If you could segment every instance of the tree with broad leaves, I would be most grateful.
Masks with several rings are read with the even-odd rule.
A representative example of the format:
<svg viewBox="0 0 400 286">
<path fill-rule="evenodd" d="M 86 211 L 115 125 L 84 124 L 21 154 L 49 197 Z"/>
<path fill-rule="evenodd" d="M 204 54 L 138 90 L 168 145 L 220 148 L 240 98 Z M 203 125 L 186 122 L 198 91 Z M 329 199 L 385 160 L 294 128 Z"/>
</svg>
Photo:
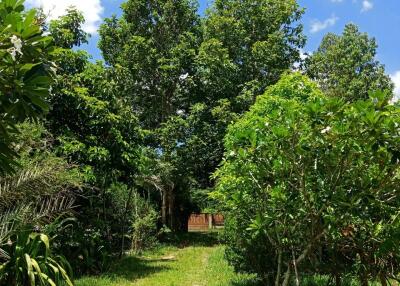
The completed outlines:
<svg viewBox="0 0 400 286">
<path fill-rule="evenodd" d="M 400 114 L 398 108 L 389 104 L 387 94 L 380 92 L 371 94 L 371 98 L 350 103 L 336 97 L 324 96 L 313 82 L 299 73 L 285 75 L 277 84 L 267 89 L 266 93 L 258 98 L 256 104 L 235 123 L 231 125 L 225 138 L 225 159 L 215 175 L 218 182 L 213 196 L 220 201 L 225 213 L 225 230 L 228 260 L 239 270 L 256 273 L 270 285 L 291 285 L 292 281 L 299 285 L 301 279 L 309 273 L 317 273 L 331 276 L 339 286 L 345 277 L 358 277 L 361 285 L 368 285 L 368 281 L 378 280 L 385 286 L 388 279 L 399 279 L 400 261 L 398 246 L 400 242 L 399 181 L 400 144 L 399 135 Z"/>
<path fill-rule="evenodd" d="M 310 56 L 306 58 L 304 68 L 307 75 L 318 83 L 321 89 L 330 96 L 336 96 L 348 101 L 355 101 L 359 99 L 367 99 L 369 92 L 378 90 L 389 91 L 390 96 L 393 89 L 393 84 L 388 76 L 385 72 L 384 66 L 376 59 L 377 44 L 374 38 L 370 38 L 367 33 L 361 33 L 355 24 L 349 24 L 345 27 L 342 35 L 337 35 L 329 32 L 323 39 L 318 49 Z"/>
<path fill-rule="evenodd" d="M 52 38 L 45 35 L 36 17 L 38 11 L 34 10 L 26 11 L 23 5 L 23 1 L 12 0 L 0 2 L 0 56 L 1 60 L 0 66 L 0 175 L 15 171 L 16 164 L 15 158 L 17 154 L 12 150 L 10 135 L 18 132 L 17 124 L 29 118 L 35 120 L 41 117 L 48 109 L 48 103 L 49 89 L 55 73 L 55 66 L 50 60 L 55 49 Z"/>
</svg>

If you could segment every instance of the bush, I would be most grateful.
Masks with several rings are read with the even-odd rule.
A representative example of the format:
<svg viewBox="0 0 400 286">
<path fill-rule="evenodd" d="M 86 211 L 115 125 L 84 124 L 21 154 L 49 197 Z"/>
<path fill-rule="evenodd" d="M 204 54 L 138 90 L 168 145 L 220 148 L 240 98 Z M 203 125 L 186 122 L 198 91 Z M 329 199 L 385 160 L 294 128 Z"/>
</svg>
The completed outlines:
<svg viewBox="0 0 400 286">
<path fill-rule="evenodd" d="M 52 233 L 55 235 L 54 244 L 54 251 L 61 253 L 65 256 L 72 266 L 74 274 L 78 276 L 85 274 L 99 274 L 108 269 L 109 268 L 112 256 L 112 249 L 110 248 L 110 244 L 105 237 L 104 233 L 100 230 L 98 226 L 93 225 L 94 221 L 90 219 L 89 223 L 81 220 L 76 220 L 58 223 Z"/>
<path fill-rule="evenodd" d="M 298 73 L 283 77 L 276 85 L 271 87 L 241 119 L 230 127 L 225 139 L 226 157 L 216 175 L 218 182 L 214 196 L 220 200 L 225 210 L 226 225 L 227 257 L 237 270 L 254 272 L 270 283 L 287 285 L 294 273 L 298 279 L 304 273 L 328 274 L 340 281 L 346 275 L 356 275 L 364 286 L 368 280 L 379 279 L 383 282 L 398 273 L 400 259 L 397 247 L 400 241 L 399 230 L 400 223 L 399 208 L 400 201 L 398 192 L 399 174 L 400 139 L 399 134 L 400 114 L 397 108 L 387 104 L 387 96 L 376 92 L 369 100 L 345 103 L 338 99 L 324 97 L 315 85 Z"/>
<path fill-rule="evenodd" d="M 13 136 L 14 148 L 20 156 L 17 161 L 20 168 L 15 173 L 0 177 L 0 285 L 62 285 L 67 284 L 72 285 L 66 271 L 70 268 L 66 260 L 61 256 L 53 255 L 54 249 L 47 235 L 52 222 L 72 216 L 72 210 L 75 200 L 75 193 L 82 185 L 81 177 L 76 168 L 66 162 L 63 158 L 58 157 L 48 150 L 50 137 L 41 124 L 25 123 L 18 125 L 19 132 Z"/>
<path fill-rule="evenodd" d="M 134 196 L 134 209 L 132 229 L 132 249 L 135 253 L 139 253 L 143 250 L 153 247 L 158 243 L 157 236 L 157 223 L 159 216 L 158 214 L 148 201 L 147 201 L 135 193 Z"/>
<path fill-rule="evenodd" d="M 32 286 L 39 285 L 64 285 L 73 286 L 72 282 L 68 275 L 71 273 L 69 263 L 61 256 L 53 256 L 50 247 L 49 238 L 44 234 L 24 232 L 20 230 L 17 234 L 12 236 L 9 243 L 4 247 L 4 251 L 0 253 L 0 279 L 0 285 L 28 285 Z"/>
</svg>

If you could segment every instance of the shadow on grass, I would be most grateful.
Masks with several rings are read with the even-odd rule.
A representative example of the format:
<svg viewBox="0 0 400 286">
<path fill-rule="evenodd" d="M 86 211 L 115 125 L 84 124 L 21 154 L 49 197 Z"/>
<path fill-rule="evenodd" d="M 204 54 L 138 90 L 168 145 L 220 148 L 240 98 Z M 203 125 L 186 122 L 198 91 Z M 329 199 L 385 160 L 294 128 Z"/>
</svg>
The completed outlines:
<svg viewBox="0 0 400 286">
<path fill-rule="evenodd" d="M 257 281 L 253 279 L 249 280 L 248 280 L 236 282 L 231 282 L 230 286 L 260 286 L 263 284 L 259 281 Z"/>
<path fill-rule="evenodd" d="M 193 232 L 171 233 L 167 234 L 162 238 L 162 242 L 180 248 L 191 246 L 196 246 L 209 247 L 214 246 L 220 244 L 219 235 L 219 231 L 212 231 L 208 232 Z"/>
<path fill-rule="evenodd" d="M 127 256 L 122 259 L 115 264 L 104 276 L 115 278 L 122 278 L 129 281 L 134 281 L 138 279 L 143 278 L 156 273 L 168 270 L 171 268 L 167 265 L 170 261 L 166 260 L 156 259 L 148 259 L 140 258 L 132 256 Z M 151 265 L 155 263 L 159 265 Z"/>
</svg>

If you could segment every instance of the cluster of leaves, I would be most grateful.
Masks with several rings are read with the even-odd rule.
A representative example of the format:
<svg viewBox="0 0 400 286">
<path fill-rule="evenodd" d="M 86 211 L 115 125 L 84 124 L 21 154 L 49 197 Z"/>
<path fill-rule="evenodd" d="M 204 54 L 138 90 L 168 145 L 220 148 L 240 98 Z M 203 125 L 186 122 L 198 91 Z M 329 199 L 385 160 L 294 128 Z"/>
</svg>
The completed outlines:
<svg viewBox="0 0 400 286">
<path fill-rule="evenodd" d="M 12 149 L 10 135 L 17 132 L 16 124 L 23 121 L 28 118 L 35 119 L 41 116 L 48 108 L 47 98 L 54 71 L 54 64 L 49 61 L 54 50 L 54 46 L 51 37 L 47 37 L 43 35 L 43 30 L 37 21 L 36 10 L 24 11 L 23 1 L 14 0 L 0 1 L 0 57 L 2 60 L 0 66 L 0 167 L 0 174 L 3 175 L 12 171 L 15 167 L 15 160 L 16 154 Z"/>
<path fill-rule="evenodd" d="M 400 114 L 397 107 L 388 104 L 387 95 L 383 93 L 372 93 L 369 99 L 348 103 L 338 98 L 328 98 L 307 78 L 295 73 L 284 77 L 257 99 L 256 104 L 240 119 L 230 127 L 225 139 L 226 157 L 221 167 L 215 175 L 218 179 L 217 190 L 213 195 L 223 203 L 227 219 L 226 230 L 228 249 L 228 258 L 238 269 L 257 273 L 272 285 L 289 285 L 291 274 L 295 274 L 297 280 L 306 272 L 326 274 L 336 277 L 338 282 L 347 275 L 359 276 L 361 285 L 380 278 L 383 284 L 387 279 L 396 277 L 400 269 L 399 244 L 399 174 L 400 148 L 399 134 Z"/>
<path fill-rule="evenodd" d="M 349 101 L 355 101 L 359 99 L 369 99 L 369 91 L 385 91 L 390 93 L 393 88 L 393 84 L 387 74 L 385 74 L 384 66 L 376 60 L 376 53 L 377 45 L 374 38 L 369 38 L 367 33 L 361 33 L 355 24 L 349 24 L 345 27 L 342 35 L 338 35 L 330 33 L 324 37 L 320 46 L 317 51 L 305 59 L 304 70 L 309 77 L 317 82 L 322 90 L 329 96 L 340 97 L 344 100 Z"/>
<path fill-rule="evenodd" d="M 74 286 L 69 276 L 71 272 L 68 262 L 61 256 L 53 256 L 51 252 L 49 238 L 44 234 L 25 232 L 20 232 L 9 239 L 11 243 L 7 245 L 6 250 L 9 254 L 10 259 L 0 265 L 0 282 L 4 285 L 52 285 L 63 285 Z"/>
<path fill-rule="evenodd" d="M 157 221 L 159 217 L 158 213 L 154 209 L 150 202 L 141 197 L 137 192 L 133 199 L 133 203 L 134 209 L 133 214 L 132 237 L 132 249 L 135 253 L 139 253 L 144 250 L 148 248 L 154 247 L 157 243 L 158 234 L 157 225 Z"/>
</svg>

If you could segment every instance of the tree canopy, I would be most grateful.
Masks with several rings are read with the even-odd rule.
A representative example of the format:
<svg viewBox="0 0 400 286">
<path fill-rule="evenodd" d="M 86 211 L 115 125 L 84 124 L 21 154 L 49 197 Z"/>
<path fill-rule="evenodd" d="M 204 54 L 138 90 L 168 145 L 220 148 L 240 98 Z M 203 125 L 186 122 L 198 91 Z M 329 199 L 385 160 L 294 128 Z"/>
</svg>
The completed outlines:
<svg viewBox="0 0 400 286">
<path fill-rule="evenodd" d="M 355 24 L 349 24 L 345 27 L 342 35 L 337 35 L 329 32 L 323 39 L 317 51 L 307 58 L 305 64 L 305 68 L 307 75 L 318 82 L 322 90 L 327 94 L 331 96 L 337 96 L 349 101 L 355 101 L 359 99 L 368 99 L 370 91 L 387 91 L 390 96 L 393 91 L 393 84 L 389 77 L 385 72 L 384 66 L 376 59 L 377 44 L 374 38 L 370 38 L 367 33 L 361 33 Z"/>
</svg>

